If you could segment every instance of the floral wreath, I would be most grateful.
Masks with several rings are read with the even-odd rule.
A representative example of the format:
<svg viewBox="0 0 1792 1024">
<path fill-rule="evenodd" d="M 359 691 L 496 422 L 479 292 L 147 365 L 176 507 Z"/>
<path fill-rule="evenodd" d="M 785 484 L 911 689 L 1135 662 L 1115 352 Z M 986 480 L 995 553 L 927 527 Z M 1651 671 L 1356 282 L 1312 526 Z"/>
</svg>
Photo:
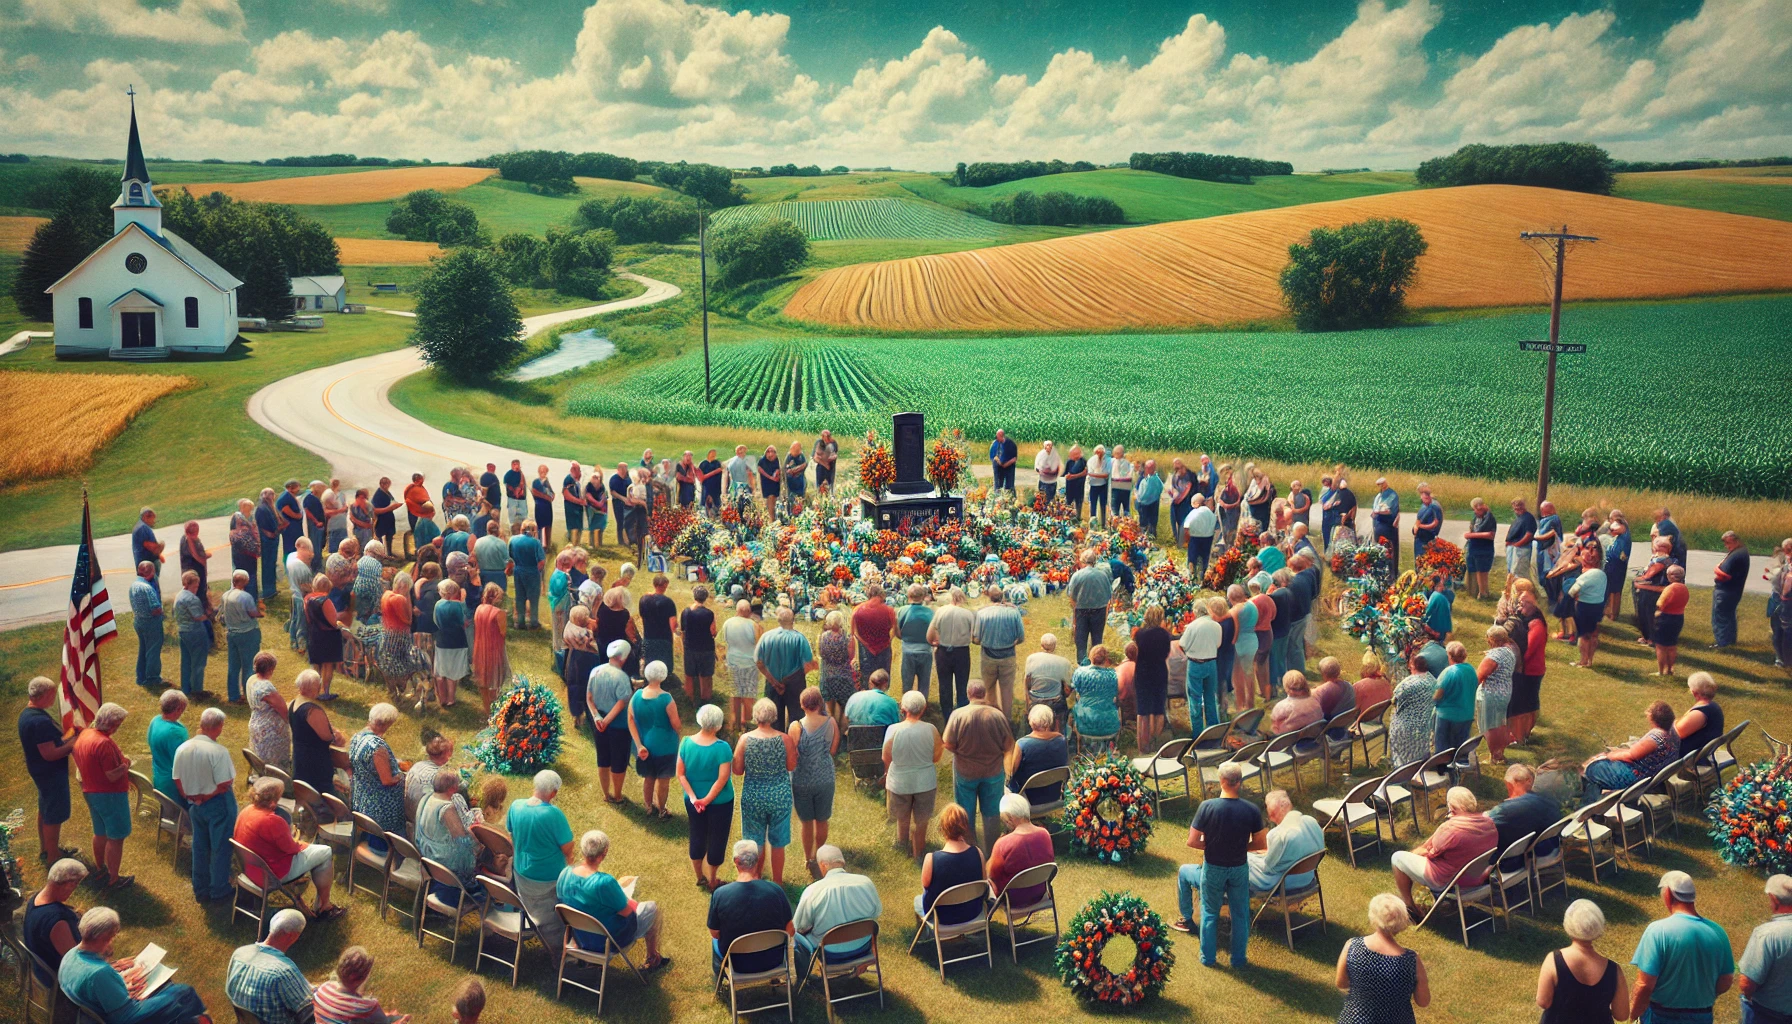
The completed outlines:
<svg viewBox="0 0 1792 1024">
<path fill-rule="evenodd" d="M 1073 916 L 1056 951 L 1055 962 L 1063 984 L 1079 996 L 1107 1005 L 1130 1007 L 1158 994 L 1166 983 L 1175 959 L 1163 922 L 1144 900 L 1135 894 L 1103 891 Z M 1115 974 L 1102 961 L 1102 951 L 1114 936 L 1127 936 L 1138 948 L 1130 968 L 1123 974 Z"/>
<path fill-rule="evenodd" d="M 1066 786 L 1064 818 L 1071 832 L 1071 848 L 1105 862 L 1120 863 L 1129 857 L 1143 852 L 1151 833 L 1155 810 L 1142 775 L 1122 755 L 1110 754 L 1104 758 L 1078 765 Z M 1103 817 L 1101 806 L 1111 800 L 1120 811 L 1114 819 Z"/>
<path fill-rule="evenodd" d="M 1746 766 L 1713 797 L 1709 811 L 1711 820 L 1710 835 L 1722 859 L 1733 865 L 1757 867 L 1769 873 L 1792 873 L 1792 785 L 1792 753 L 1774 760 Z"/>
<path fill-rule="evenodd" d="M 558 759 L 562 738 L 561 703 L 556 695 L 542 684 L 531 682 L 526 676 L 518 675 L 512 685 L 502 693 L 493 709 L 488 726 L 477 735 L 470 754 L 488 770 L 508 775 L 527 775 L 550 766 Z"/>
</svg>

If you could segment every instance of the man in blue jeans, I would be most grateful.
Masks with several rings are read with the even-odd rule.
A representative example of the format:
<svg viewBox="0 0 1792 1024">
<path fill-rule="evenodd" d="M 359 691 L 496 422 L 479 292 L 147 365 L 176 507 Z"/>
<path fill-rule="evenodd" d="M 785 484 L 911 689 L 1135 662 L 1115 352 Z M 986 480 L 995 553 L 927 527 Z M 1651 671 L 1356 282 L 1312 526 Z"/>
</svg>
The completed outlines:
<svg viewBox="0 0 1792 1024">
<path fill-rule="evenodd" d="M 192 881 L 195 897 L 201 903 L 226 901 L 231 898 L 231 846 L 237 814 L 234 792 L 235 768 L 229 752 L 218 741 L 227 719 L 222 709 L 211 707 L 200 718 L 200 734 L 184 742 L 175 753 L 172 770 L 179 794 L 189 802 L 192 825 Z"/>
<path fill-rule="evenodd" d="M 1230 961 L 1234 969 L 1246 967 L 1250 915 L 1248 853 L 1267 851 L 1267 828 L 1261 810 L 1241 797 L 1242 768 L 1237 762 L 1226 762 L 1217 770 L 1222 797 L 1201 802 L 1191 827 L 1186 845 L 1205 853 L 1203 865 L 1184 865 L 1179 872 L 1182 917 L 1171 926 L 1185 932 L 1191 929 L 1192 898 L 1183 895 L 1190 885 L 1199 884 L 1201 904 L 1200 931 L 1201 962 L 1205 966 L 1217 966 L 1219 914 L 1222 904 L 1229 905 L 1231 921 Z"/>
<path fill-rule="evenodd" d="M 1734 531 L 1728 531 L 1721 537 L 1726 553 L 1714 573 L 1714 587 L 1712 601 L 1712 615 L 1713 649 L 1729 646 L 1737 641 L 1737 609 L 1742 597 L 1750 566 L 1749 552 Z"/>
<path fill-rule="evenodd" d="M 163 604 L 155 583 L 157 563 L 144 560 L 137 565 L 137 577 L 129 587 L 129 600 L 133 615 L 133 624 L 139 647 L 136 663 L 136 681 L 138 685 L 154 689 L 162 687 L 162 652 L 165 641 Z"/>
<path fill-rule="evenodd" d="M 281 517 L 275 506 L 277 494 L 273 488 L 264 488 L 260 494 L 260 500 L 253 510 L 253 520 L 260 539 L 260 568 L 259 575 L 260 595 L 264 600 L 275 597 L 277 586 L 278 574 L 282 568 L 282 526 Z"/>
<path fill-rule="evenodd" d="M 967 689 L 968 703 L 955 710 L 948 721 L 943 740 L 945 746 L 954 756 L 954 801 L 969 814 L 974 831 L 981 807 L 983 827 L 982 849 L 987 858 L 995 840 L 1000 834 L 999 803 L 1004 792 L 1005 756 L 1015 743 L 1007 716 L 989 703 L 987 686 L 982 680 L 971 681 Z"/>
<path fill-rule="evenodd" d="M 232 574 L 232 588 L 222 596 L 220 614 L 224 625 L 227 648 L 227 666 L 226 689 L 228 699 L 235 703 L 245 699 L 247 682 L 252 672 L 252 663 L 261 649 L 262 636 L 259 624 L 265 613 L 252 590 L 253 580 L 247 571 L 238 568 Z"/>
</svg>

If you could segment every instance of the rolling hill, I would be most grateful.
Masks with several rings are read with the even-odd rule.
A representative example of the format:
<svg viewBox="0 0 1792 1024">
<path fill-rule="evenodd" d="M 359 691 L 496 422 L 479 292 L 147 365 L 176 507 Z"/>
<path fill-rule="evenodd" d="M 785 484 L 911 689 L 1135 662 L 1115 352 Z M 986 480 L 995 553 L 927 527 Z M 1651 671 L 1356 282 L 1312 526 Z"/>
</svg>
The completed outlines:
<svg viewBox="0 0 1792 1024">
<path fill-rule="evenodd" d="M 920 197 L 962 209 L 986 211 L 992 202 L 1024 190 L 1035 192 L 1062 191 L 1077 195 L 1107 197 L 1119 203 L 1129 223 L 1151 223 L 1209 217 L 1248 211 L 1358 197 L 1411 188 L 1410 176 L 1366 174 L 1268 176 L 1256 179 L 1251 185 L 1186 179 L 1153 172 L 1118 168 L 1035 177 L 979 188 L 952 187 L 931 174 L 903 178 L 902 186 Z"/>
<path fill-rule="evenodd" d="M 1417 222 L 1430 245 L 1408 299 L 1415 308 L 1460 308 L 1536 304 L 1548 298 L 1543 265 L 1518 232 L 1564 224 L 1602 239 L 1575 251 L 1566 292 L 1570 298 L 1647 298 L 1792 289 L 1792 223 L 1552 190 L 1511 186 L 1479 186 L 1386 194 L 827 270 L 795 292 L 784 310 L 792 318 L 833 325 L 896 331 L 1053 331 L 1167 327 L 1275 320 L 1286 315 L 1277 279 L 1290 245 L 1312 229 L 1376 217 L 1404 217 Z"/>
<path fill-rule="evenodd" d="M 239 200 L 283 203 L 293 205 L 347 205 L 392 200 L 418 189 L 456 190 L 472 185 L 496 174 L 494 169 L 444 166 L 398 168 L 241 182 L 221 181 L 179 184 L 196 196 L 218 191 Z"/>
</svg>

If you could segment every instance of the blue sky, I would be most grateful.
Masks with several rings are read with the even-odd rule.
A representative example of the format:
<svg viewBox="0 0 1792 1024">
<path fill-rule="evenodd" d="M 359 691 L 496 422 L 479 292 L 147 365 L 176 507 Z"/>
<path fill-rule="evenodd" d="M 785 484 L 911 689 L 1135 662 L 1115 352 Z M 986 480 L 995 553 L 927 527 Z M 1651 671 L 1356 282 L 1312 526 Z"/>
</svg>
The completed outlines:
<svg viewBox="0 0 1792 1024">
<path fill-rule="evenodd" d="M 78 0 L 0 0 L 0 150 L 105 157 L 120 148 L 125 84 L 137 85 L 147 147 L 157 155 L 243 159 L 323 151 L 452 159 L 529 146 L 609 150 L 639 157 L 707 159 L 739 165 L 790 161 L 939 168 L 960 160 L 1045 157 L 1115 161 L 1138 149 L 1196 149 L 1290 159 L 1299 167 L 1405 167 L 1466 142 L 1592 140 L 1627 158 L 1768 155 L 1792 151 L 1792 3 L 1787 0 L 1624 0 L 1605 4 L 1548 0 L 1107 0 L 1037 0 L 1025 4 L 938 0 L 806 0 L 713 6 L 691 0 Z"/>
</svg>

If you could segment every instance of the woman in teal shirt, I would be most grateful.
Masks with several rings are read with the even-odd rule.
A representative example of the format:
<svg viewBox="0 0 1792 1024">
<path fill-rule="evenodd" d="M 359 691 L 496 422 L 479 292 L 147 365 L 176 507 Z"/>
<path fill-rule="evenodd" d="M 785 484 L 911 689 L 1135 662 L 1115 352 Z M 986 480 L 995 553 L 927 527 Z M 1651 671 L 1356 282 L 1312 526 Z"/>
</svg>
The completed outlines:
<svg viewBox="0 0 1792 1024">
<path fill-rule="evenodd" d="M 712 891 L 720 885 L 717 873 L 726 856 L 734 810 L 734 788 L 731 780 L 733 753 L 731 746 L 716 735 L 726 720 L 721 708 L 713 704 L 705 704 L 696 711 L 697 734 L 682 739 L 676 757 L 676 772 L 683 792 L 688 825 L 688 853 L 699 887 Z"/>
<path fill-rule="evenodd" d="M 663 662 L 652 661 L 645 667 L 646 686 L 630 698 L 628 710 L 628 727 L 636 753 L 636 769 L 642 780 L 644 806 L 663 820 L 671 817 L 666 805 L 671 780 L 675 772 L 675 755 L 678 749 L 681 724 L 672 696 L 661 686 L 669 671 Z"/>
<path fill-rule="evenodd" d="M 167 795 L 184 808 L 187 802 L 173 781 L 172 764 L 176 750 L 189 739 L 189 733 L 180 720 L 188 706 L 188 699 L 180 690 L 171 688 L 163 692 L 160 701 L 160 716 L 152 720 L 148 728 L 148 743 L 152 758 L 152 784 L 155 789 Z"/>
<path fill-rule="evenodd" d="M 672 960 L 659 954 L 660 929 L 656 902 L 636 902 L 628 893 L 636 879 L 631 876 L 620 879 L 600 870 L 610 845 L 609 837 L 602 831 L 592 830 L 580 837 L 578 849 L 582 861 L 562 869 L 556 884 L 556 894 L 561 902 L 594 918 L 602 924 L 618 947 L 626 949 L 638 936 L 645 939 L 647 956 L 642 969 L 650 973 L 670 964 Z M 572 934 L 577 945 L 584 949 L 602 951 L 606 944 L 602 934 L 575 930 Z"/>
<path fill-rule="evenodd" d="M 1600 547 L 1596 542 L 1588 541 L 1581 549 L 1580 556 L 1582 571 L 1576 580 L 1567 588 L 1566 595 L 1575 599 L 1574 614 L 1580 658 L 1577 667 L 1590 669 L 1599 641 L 1599 625 L 1604 617 L 1609 580 L 1603 568 Z"/>
<path fill-rule="evenodd" d="M 1098 645 L 1090 651 L 1090 664 L 1077 669 L 1070 683 L 1078 698 L 1073 710 L 1073 719 L 1080 736 L 1116 736 L 1119 731 L 1120 719 L 1117 703 L 1119 691 L 1118 676 L 1109 663 L 1109 655 L 1105 645 Z"/>
</svg>

